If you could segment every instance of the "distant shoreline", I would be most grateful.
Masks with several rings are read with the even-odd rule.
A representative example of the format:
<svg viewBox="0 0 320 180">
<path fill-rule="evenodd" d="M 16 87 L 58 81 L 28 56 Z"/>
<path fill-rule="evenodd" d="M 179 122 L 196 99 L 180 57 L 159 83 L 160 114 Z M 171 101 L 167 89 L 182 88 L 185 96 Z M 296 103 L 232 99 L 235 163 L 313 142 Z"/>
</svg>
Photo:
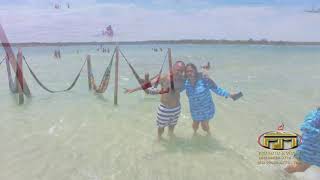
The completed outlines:
<svg viewBox="0 0 320 180">
<path fill-rule="evenodd" d="M 308 45 L 306 46 L 320 45 L 320 42 L 303 42 L 283 41 L 279 41 L 257 40 L 253 40 L 249 39 L 251 40 L 159 40 L 137 41 L 122 41 L 117 43 L 117 44 L 122 45 L 151 45 L 174 44 L 184 44 L 207 45 L 279 45 L 283 46 L 298 45 Z M 43 42 L 27 42 L 23 43 L 11 43 L 11 46 L 25 47 L 44 46 L 71 46 L 92 45 L 116 45 L 116 42 L 51 42 L 47 43 Z M 9 46 L 6 43 L 2 45 Z"/>
</svg>

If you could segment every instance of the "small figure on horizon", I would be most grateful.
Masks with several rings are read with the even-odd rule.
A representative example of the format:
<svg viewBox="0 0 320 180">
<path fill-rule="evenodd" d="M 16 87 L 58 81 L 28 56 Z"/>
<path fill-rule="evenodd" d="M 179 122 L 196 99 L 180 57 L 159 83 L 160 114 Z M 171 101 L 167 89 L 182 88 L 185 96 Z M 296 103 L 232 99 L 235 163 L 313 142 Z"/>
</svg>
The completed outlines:
<svg viewBox="0 0 320 180">
<path fill-rule="evenodd" d="M 54 53 L 54 58 L 58 59 L 62 59 L 61 58 L 60 50 L 55 50 Z"/>
<path fill-rule="evenodd" d="M 109 38 L 111 41 L 114 35 L 114 32 L 112 27 L 113 26 L 109 25 L 104 29 L 102 31 L 102 36 L 106 36 L 108 40 Z"/>
<path fill-rule="evenodd" d="M 54 6 L 55 9 L 60 9 L 60 5 L 56 3 Z"/>
<path fill-rule="evenodd" d="M 57 52 L 58 51 L 54 50 L 54 58 L 58 59 L 57 58 Z"/>
<path fill-rule="evenodd" d="M 60 50 L 57 51 L 58 59 L 61 59 L 61 55 Z"/>
</svg>

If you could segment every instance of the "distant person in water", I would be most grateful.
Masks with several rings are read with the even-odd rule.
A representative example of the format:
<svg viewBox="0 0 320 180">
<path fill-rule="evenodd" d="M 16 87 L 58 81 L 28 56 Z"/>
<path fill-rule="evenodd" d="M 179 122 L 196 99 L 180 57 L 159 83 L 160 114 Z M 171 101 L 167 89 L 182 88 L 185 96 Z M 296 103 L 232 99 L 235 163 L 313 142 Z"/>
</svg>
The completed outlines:
<svg viewBox="0 0 320 180">
<path fill-rule="evenodd" d="M 54 53 L 54 58 L 59 59 L 61 58 L 60 50 L 55 50 Z"/>
<path fill-rule="evenodd" d="M 209 76 L 209 71 L 211 67 L 210 64 L 210 62 L 207 62 L 207 64 L 202 66 L 201 67 L 202 71 L 205 76 Z"/>
<path fill-rule="evenodd" d="M 305 117 L 305 118 L 303 123 L 300 128 L 302 133 L 302 143 L 297 149 L 295 156 L 296 160 L 294 164 L 288 165 L 285 169 L 288 173 L 303 172 L 307 170 L 310 166 L 314 165 L 320 167 L 320 108 L 317 109 L 312 111 Z"/>
<path fill-rule="evenodd" d="M 203 69 L 208 70 L 210 69 L 210 62 L 207 62 L 207 64 L 200 67 Z"/>
<path fill-rule="evenodd" d="M 178 121 L 181 112 L 180 97 L 180 92 L 182 89 L 184 82 L 185 78 L 184 80 L 185 65 L 183 61 L 178 61 L 173 65 L 172 72 L 174 84 L 174 89 L 169 88 L 171 87 L 170 73 L 156 78 L 151 81 L 152 85 L 158 81 L 158 79 L 161 86 L 161 90 L 156 89 L 152 88 L 146 89 L 146 92 L 153 95 L 160 94 L 160 103 L 157 110 L 157 118 L 156 122 L 158 129 L 158 141 L 162 140 L 162 136 L 164 132 L 165 127 L 168 127 L 168 136 L 171 138 L 175 137 L 174 133 L 174 129 Z M 133 89 L 126 89 L 126 93 L 131 93 L 143 89 L 140 87 Z"/>
<path fill-rule="evenodd" d="M 236 100 L 242 96 L 242 93 L 231 94 L 227 91 L 218 86 L 213 80 L 206 76 L 200 73 L 199 74 L 195 65 L 191 63 L 186 65 L 185 75 L 186 73 L 186 80 L 183 87 L 186 91 L 186 94 L 189 100 L 189 106 L 193 122 L 192 126 L 194 131 L 194 135 L 197 135 L 197 131 L 200 124 L 203 130 L 207 132 L 207 135 L 211 135 L 209 124 L 209 120 L 213 118 L 215 113 L 215 106 L 213 102 L 212 97 L 210 90 L 217 94 L 217 95 L 222 96 L 226 98 L 231 98 L 234 100 Z"/>
</svg>

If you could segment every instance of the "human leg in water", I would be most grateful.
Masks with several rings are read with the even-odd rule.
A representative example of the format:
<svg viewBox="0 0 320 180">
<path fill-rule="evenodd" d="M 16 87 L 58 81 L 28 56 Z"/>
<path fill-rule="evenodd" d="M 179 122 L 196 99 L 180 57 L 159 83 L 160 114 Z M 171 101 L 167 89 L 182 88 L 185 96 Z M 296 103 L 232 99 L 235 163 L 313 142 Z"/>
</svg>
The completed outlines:
<svg viewBox="0 0 320 180">
<path fill-rule="evenodd" d="M 168 135 L 171 139 L 176 137 L 174 133 L 174 131 L 175 125 L 170 125 L 168 128 Z"/>
<path fill-rule="evenodd" d="M 197 131 L 199 127 L 199 123 L 201 122 L 198 121 L 193 121 L 192 128 L 193 126 L 194 134 L 193 133 L 194 136 L 197 135 Z"/>
<path fill-rule="evenodd" d="M 156 140 L 160 141 L 164 139 L 163 138 L 162 135 L 164 131 L 164 127 L 159 127 L 158 130 L 158 139 Z"/>
<path fill-rule="evenodd" d="M 201 121 L 201 126 L 204 131 L 206 131 L 208 136 L 212 136 L 211 135 L 209 124 L 209 121 L 207 120 L 205 121 Z"/>
</svg>

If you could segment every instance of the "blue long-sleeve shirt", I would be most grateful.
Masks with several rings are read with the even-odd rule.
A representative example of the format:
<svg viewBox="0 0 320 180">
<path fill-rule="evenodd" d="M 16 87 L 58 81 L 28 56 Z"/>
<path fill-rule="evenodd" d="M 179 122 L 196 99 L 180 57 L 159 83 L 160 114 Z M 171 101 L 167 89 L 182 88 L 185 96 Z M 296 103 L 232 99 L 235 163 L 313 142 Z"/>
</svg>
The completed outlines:
<svg viewBox="0 0 320 180">
<path fill-rule="evenodd" d="M 319 109 L 311 111 L 311 112 L 306 116 L 304 121 L 300 128 L 302 132 L 302 144 L 298 147 L 296 155 L 297 158 L 307 163 L 312 165 L 316 165 L 320 167 L 320 109 Z"/>
<path fill-rule="evenodd" d="M 186 93 L 189 99 L 189 106 L 192 118 L 194 120 L 198 121 L 209 120 L 213 118 L 215 113 L 215 107 L 210 90 L 220 96 L 226 97 L 226 98 L 230 96 L 229 92 L 217 86 L 211 79 L 201 76 L 200 76 L 198 80 L 196 82 L 194 87 L 188 79 L 185 81 L 184 86 L 181 90 L 181 91 L 186 90 Z"/>
<path fill-rule="evenodd" d="M 303 133 L 311 136 L 315 136 L 316 138 L 318 135 L 320 139 L 320 109 L 319 109 L 311 111 L 307 116 L 306 116 L 304 121 L 300 128 Z"/>
</svg>

